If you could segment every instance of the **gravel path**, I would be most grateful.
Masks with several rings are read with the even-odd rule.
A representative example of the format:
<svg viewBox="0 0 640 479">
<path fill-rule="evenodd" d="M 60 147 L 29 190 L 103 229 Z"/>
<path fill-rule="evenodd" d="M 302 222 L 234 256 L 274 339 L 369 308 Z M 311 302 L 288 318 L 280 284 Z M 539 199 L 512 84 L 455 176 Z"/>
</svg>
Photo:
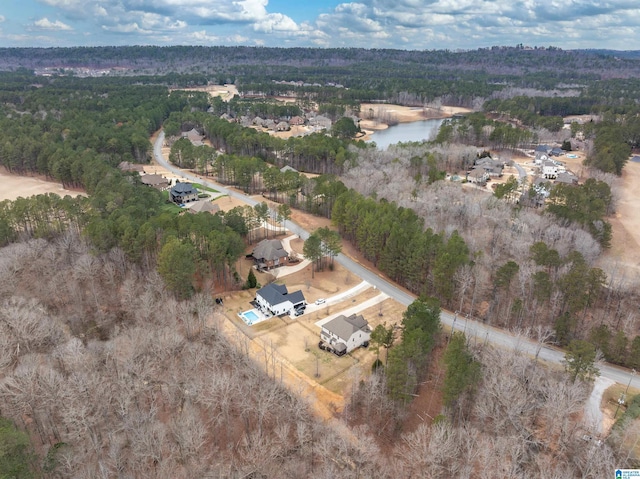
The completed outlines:
<svg viewBox="0 0 640 479">
<path fill-rule="evenodd" d="M 595 433 L 600 435 L 604 433 L 603 422 L 604 418 L 601 406 L 602 398 L 605 390 L 616 382 L 612 380 L 601 376 L 595 380 L 592 392 L 585 405 L 585 422 L 588 428 L 592 429 Z"/>
</svg>

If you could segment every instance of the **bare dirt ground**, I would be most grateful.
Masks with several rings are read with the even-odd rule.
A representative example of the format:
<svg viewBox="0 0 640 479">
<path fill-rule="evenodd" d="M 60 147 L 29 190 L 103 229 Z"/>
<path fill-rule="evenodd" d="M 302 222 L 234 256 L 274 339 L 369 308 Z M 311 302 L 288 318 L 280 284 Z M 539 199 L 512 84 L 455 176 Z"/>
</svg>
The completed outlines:
<svg viewBox="0 0 640 479">
<path fill-rule="evenodd" d="M 629 267 L 633 282 L 640 282 L 640 216 L 638 212 L 640 208 L 640 163 L 628 162 L 623 171 L 622 178 L 622 187 L 615 217 L 609 219 L 613 228 L 613 236 L 612 245 L 607 255 L 615 261 L 625 264 Z"/>
<path fill-rule="evenodd" d="M 32 176 L 28 177 L 15 175 L 0 171 L 0 183 L 3 187 L 0 191 L 0 201 L 7 200 L 14 200 L 20 197 L 24 198 L 39 194 L 54 193 L 62 197 L 67 195 L 74 197 L 81 195 L 86 196 L 85 192 L 65 189 L 60 183 L 48 181 L 36 176 Z"/>
<path fill-rule="evenodd" d="M 181 91 L 198 91 L 207 92 L 212 97 L 220 96 L 224 101 L 228 101 L 238 94 L 238 91 L 235 85 L 226 84 L 224 85 L 210 85 L 198 87 L 188 88 L 182 88 L 171 90 L 170 91 L 180 90 Z"/>
</svg>

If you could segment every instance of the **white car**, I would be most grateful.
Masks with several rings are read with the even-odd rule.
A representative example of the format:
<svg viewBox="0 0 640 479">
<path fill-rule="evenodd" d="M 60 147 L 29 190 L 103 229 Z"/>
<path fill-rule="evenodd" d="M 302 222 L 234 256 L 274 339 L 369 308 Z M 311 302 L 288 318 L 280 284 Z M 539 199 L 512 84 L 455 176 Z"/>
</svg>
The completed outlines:
<svg viewBox="0 0 640 479">
<path fill-rule="evenodd" d="M 319 298 L 321 299 L 317 299 L 314 304 L 317 305 L 321 305 L 325 303 L 327 301 L 323 298 Z"/>
</svg>

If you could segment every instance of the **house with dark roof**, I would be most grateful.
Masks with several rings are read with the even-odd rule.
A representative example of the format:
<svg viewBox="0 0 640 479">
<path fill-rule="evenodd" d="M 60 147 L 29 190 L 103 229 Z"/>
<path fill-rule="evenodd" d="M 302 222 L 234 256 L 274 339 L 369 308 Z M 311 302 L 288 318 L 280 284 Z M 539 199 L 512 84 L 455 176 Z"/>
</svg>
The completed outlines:
<svg viewBox="0 0 640 479">
<path fill-rule="evenodd" d="M 186 203 L 188 202 L 197 201 L 198 197 L 198 191 L 191 183 L 187 183 L 177 182 L 170 190 L 170 198 L 172 202 L 179 203 Z"/>
<path fill-rule="evenodd" d="M 549 153 L 549 156 L 561 156 L 565 153 L 562 149 L 558 147 L 554 147 Z"/>
<path fill-rule="evenodd" d="M 362 315 L 353 314 L 349 316 L 340 315 L 321 326 L 321 340 L 328 344 L 336 354 L 340 355 L 348 353 L 357 348 L 362 346 L 367 347 L 369 343 L 371 335 L 371 330 L 367 322 Z"/>
<path fill-rule="evenodd" d="M 284 248 L 281 241 L 276 239 L 266 239 L 257 244 L 251 255 L 253 257 L 258 269 L 269 269 L 288 264 L 289 260 L 289 254 Z"/>
<path fill-rule="evenodd" d="M 263 312 L 267 312 L 277 316 L 288 314 L 293 317 L 297 316 L 303 313 L 307 303 L 301 290 L 289 293 L 285 285 L 280 285 L 272 283 L 260 289 L 256 293 L 255 301 Z"/>
</svg>

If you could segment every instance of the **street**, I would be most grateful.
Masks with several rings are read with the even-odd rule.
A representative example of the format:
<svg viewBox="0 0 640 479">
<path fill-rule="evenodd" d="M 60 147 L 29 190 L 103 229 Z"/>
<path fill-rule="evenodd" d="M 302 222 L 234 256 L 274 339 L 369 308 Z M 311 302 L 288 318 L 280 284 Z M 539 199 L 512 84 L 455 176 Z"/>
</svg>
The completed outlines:
<svg viewBox="0 0 640 479">
<path fill-rule="evenodd" d="M 490 343 L 496 346 L 507 349 L 511 348 L 520 350 L 524 354 L 534 357 L 538 352 L 538 358 L 551 363 L 562 364 L 564 357 L 564 352 L 551 346 L 543 345 L 531 340 L 490 326 L 478 321 L 442 309 L 441 320 L 443 326 L 465 332 L 466 336 L 472 341 Z M 405 291 L 391 283 L 345 255 L 340 254 L 335 259 L 338 263 L 382 292 L 405 306 L 409 306 L 417 297 Z M 191 181 L 202 184 L 254 206 L 261 203 L 241 193 L 183 171 L 167 162 L 162 154 L 162 146 L 164 142 L 164 134 L 162 130 L 154 143 L 154 155 L 157 162 L 168 170 Z M 629 383 L 632 387 L 640 389 L 640 375 L 632 376 L 631 371 L 606 364 L 600 364 L 599 368 L 602 377 L 623 384 Z M 298 235 L 303 239 L 308 239 L 309 233 L 296 224 L 290 221 L 286 221 L 284 226 L 294 234 Z"/>
</svg>

